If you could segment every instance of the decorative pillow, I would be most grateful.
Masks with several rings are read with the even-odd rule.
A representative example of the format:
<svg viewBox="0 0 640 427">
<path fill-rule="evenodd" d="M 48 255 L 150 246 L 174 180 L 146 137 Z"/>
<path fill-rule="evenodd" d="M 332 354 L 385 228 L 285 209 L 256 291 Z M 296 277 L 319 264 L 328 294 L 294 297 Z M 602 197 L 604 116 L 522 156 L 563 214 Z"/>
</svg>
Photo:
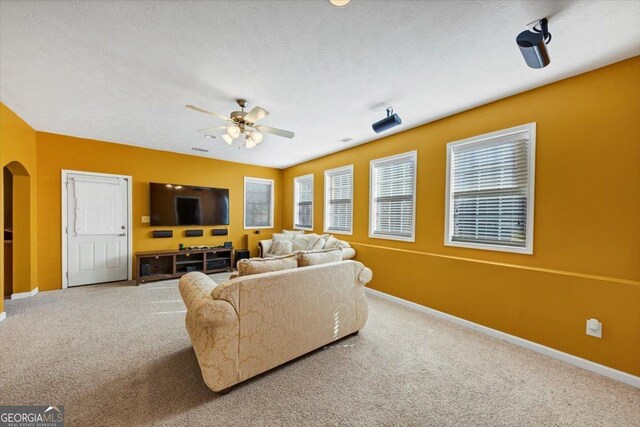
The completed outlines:
<svg viewBox="0 0 640 427">
<path fill-rule="evenodd" d="M 303 230 L 284 230 L 283 228 L 282 233 L 283 234 L 301 235 L 305 234 L 305 231 Z"/>
<path fill-rule="evenodd" d="M 244 276 L 258 274 L 267 272 L 284 270 L 297 268 L 297 254 L 285 255 L 287 256 L 274 257 L 266 259 L 260 258 L 253 258 L 240 260 L 237 265 L 239 276 Z"/>
<path fill-rule="evenodd" d="M 276 242 L 281 241 L 292 241 L 295 236 L 294 234 L 293 234 L 276 233 L 272 235 L 272 244 L 267 253 L 262 255 L 266 256 L 265 257 L 269 255 L 273 255 L 273 247 Z"/>
<path fill-rule="evenodd" d="M 270 248 L 269 255 L 278 256 L 289 255 L 293 253 L 293 241 L 279 241 L 281 240 L 273 242 Z"/>
<path fill-rule="evenodd" d="M 330 249 L 337 248 L 337 247 L 339 240 L 334 237 L 335 236 L 330 235 L 327 239 L 323 248 L 326 249 Z"/>
<path fill-rule="evenodd" d="M 298 266 L 301 267 L 337 262 L 342 260 L 342 251 L 337 248 L 332 249 L 315 251 L 302 251 L 298 252 Z"/>
<path fill-rule="evenodd" d="M 308 247 L 307 250 L 319 250 L 323 249 L 326 241 L 326 238 L 320 236 L 317 240 Z"/>
<path fill-rule="evenodd" d="M 293 251 L 300 251 L 307 250 L 310 244 L 315 243 L 319 236 L 316 234 L 305 234 L 301 235 L 294 235 L 293 242 Z"/>
<path fill-rule="evenodd" d="M 279 233 L 273 233 L 272 238 L 273 242 L 280 241 L 292 241 L 296 235 L 295 234 Z"/>
</svg>

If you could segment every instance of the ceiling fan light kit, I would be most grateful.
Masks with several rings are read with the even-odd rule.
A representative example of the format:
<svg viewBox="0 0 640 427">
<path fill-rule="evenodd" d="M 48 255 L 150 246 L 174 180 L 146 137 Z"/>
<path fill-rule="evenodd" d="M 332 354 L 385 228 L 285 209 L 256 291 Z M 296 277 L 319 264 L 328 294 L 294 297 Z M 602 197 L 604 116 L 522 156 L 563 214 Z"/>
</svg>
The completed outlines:
<svg viewBox="0 0 640 427">
<path fill-rule="evenodd" d="M 234 140 L 244 134 L 245 140 L 244 146 L 249 149 L 254 147 L 262 142 L 266 133 L 291 139 L 296 135 L 293 132 L 289 131 L 256 124 L 256 122 L 268 116 L 269 112 L 264 108 L 257 106 L 247 113 L 245 108 L 249 102 L 244 99 L 237 99 L 236 101 L 242 110 L 232 112 L 228 117 L 199 108 L 192 105 L 186 105 L 187 108 L 212 116 L 229 123 L 225 126 L 209 128 L 200 130 L 197 132 L 209 132 L 213 130 L 226 130 L 226 133 L 222 135 L 222 139 L 229 145 L 233 144 Z"/>
</svg>

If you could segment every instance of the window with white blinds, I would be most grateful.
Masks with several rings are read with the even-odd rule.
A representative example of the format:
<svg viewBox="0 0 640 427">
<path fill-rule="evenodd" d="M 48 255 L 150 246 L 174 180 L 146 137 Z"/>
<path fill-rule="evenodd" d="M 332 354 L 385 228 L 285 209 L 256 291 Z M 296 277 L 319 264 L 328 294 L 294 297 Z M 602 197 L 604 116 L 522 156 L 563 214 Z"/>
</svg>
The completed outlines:
<svg viewBox="0 0 640 427">
<path fill-rule="evenodd" d="M 352 217 L 353 203 L 352 199 L 353 191 L 353 165 L 347 166 L 325 171 L 324 178 L 325 197 L 324 204 L 325 211 L 324 218 L 324 231 L 339 234 L 352 234 Z"/>
<path fill-rule="evenodd" d="M 294 229 L 313 230 L 313 174 L 306 175 L 294 178 Z"/>
<path fill-rule="evenodd" d="M 460 246 L 531 254 L 533 250 L 533 222 L 535 143 L 535 124 L 530 124 L 462 141 L 448 144 L 447 161 L 447 206 L 446 233 L 445 244 L 452 246 Z"/>
<path fill-rule="evenodd" d="M 415 241 L 415 208 L 417 151 L 370 161 L 370 223 L 369 236 L 375 238 L 410 241 Z"/>
<path fill-rule="evenodd" d="M 274 190 L 274 180 L 245 177 L 244 186 L 244 229 L 273 228 L 274 204 L 273 206 Z"/>
</svg>

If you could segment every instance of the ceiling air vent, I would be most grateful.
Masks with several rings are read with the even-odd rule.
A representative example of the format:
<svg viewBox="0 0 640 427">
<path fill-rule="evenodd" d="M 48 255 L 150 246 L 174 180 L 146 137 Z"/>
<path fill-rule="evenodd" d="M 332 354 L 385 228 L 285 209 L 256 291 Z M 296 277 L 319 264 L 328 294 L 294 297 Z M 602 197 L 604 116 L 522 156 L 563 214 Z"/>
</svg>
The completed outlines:
<svg viewBox="0 0 640 427">
<path fill-rule="evenodd" d="M 196 147 L 192 147 L 192 150 L 195 151 L 206 153 L 207 153 L 210 151 L 207 149 Z"/>
</svg>

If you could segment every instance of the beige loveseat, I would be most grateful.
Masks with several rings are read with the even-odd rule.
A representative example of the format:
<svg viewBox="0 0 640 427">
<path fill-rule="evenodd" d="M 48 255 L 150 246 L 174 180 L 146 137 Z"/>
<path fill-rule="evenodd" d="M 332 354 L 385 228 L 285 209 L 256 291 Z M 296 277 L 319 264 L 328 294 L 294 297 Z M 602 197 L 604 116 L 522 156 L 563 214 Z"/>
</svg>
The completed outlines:
<svg viewBox="0 0 640 427">
<path fill-rule="evenodd" d="M 306 235 L 303 231 L 288 231 L 284 230 L 283 233 L 275 233 L 272 237 L 272 239 L 260 240 L 258 244 L 260 250 L 259 255 L 262 258 L 267 258 L 276 255 L 284 255 L 279 253 L 274 255 L 272 252 L 272 247 L 275 240 L 290 240 L 292 243 L 291 253 L 298 251 L 313 250 L 317 250 L 335 248 L 341 249 L 342 253 L 342 259 L 346 260 L 354 258 L 356 253 L 347 241 L 340 240 L 331 235 L 326 234 L 320 235 L 311 233 Z"/>
<path fill-rule="evenodd" d="M 213 390 L 219 392 L 259 374 L 348 335 L 356 333 L 365 325 L 368 312 L 364 286 L 372 277 L 372 271 L 356 261 L 341 261 L 332 263 L 239 277 L 219 285 L 202 273 L 189 273 L 181 278 L 179 286 L 180 292 L 187 307 L 186 324 L 205 383 Z"/>
</svg>

